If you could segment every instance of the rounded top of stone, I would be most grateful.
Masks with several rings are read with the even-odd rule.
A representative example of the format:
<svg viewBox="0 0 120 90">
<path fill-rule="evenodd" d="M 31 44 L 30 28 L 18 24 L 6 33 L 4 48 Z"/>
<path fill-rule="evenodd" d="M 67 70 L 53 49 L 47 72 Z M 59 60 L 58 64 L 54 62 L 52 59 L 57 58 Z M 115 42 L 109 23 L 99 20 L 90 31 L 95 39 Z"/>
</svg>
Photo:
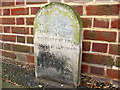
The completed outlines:
<svg viewBox="0 0 120 90">
<path fill-rule="evenodd" d="M 60 32 L 59 28 L 64 31 L 65 29 L 68 33 L 73 33 L 74 41 L 75 44 L 78 44 L 80 41 L 80 37 L 79 37 L 81 34 L 82 26 L 82 22 L 80 18 L 80 16 L 77 12 L 77 11 L 73 9 L 73 8 L 66 4 L 62 3 L 58 3 L 54 2 L 56 3 L 51 3 L 46 5 L 39 10 L 36 15 L 34 22 L 34 36 L 35 34 L 36 29 L 43 29 L 43 27 L 46 33 L 51 32 L 51 30 L 55 30 L 56 27 L 58 32 L 59 30 Z M 67 36 L 66 38 L 68 38 Z M 65 28 L 62 28 L 63 27 Z M 66 29 L 67 28 L 69 29 Z M 71 32 L 70 31 L 71 29 Z"/>
</svg>

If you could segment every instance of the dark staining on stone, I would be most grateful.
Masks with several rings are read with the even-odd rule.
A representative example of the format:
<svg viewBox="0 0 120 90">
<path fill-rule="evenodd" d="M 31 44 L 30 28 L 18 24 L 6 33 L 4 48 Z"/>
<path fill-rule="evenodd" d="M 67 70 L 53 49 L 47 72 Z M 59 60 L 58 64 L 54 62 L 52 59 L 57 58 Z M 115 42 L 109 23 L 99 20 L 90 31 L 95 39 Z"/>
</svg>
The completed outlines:
<svg viewBox="0 0 120 90">
<path fill-rule="evenodd" d="M 40 64 L 41 64 L 43 68 L 48 68 L 49 67 L 56 68 L 58 72 L 59 70 L 62 71 L 63 71 L 64 65 L 65 63 L 57 58 L 56 59 L 55 55 L 48 52 L 40 52 L 38 58 L 37 57 L 38 61 L 37 59 L 38 63 L 38 66 L 40 66 Z"/>
<path fill-rule="evenodd" d="M 40 50 L 45 51 L 49 50 L 49 46 L 47 45 L 45 45 L 39 44 L 38 47 Z"/>
<path fill-rule="evenodd" d="M 57 78 L 59 81 L 59 78 L 64 81 L 64 80 L 67 81 L 73 81 L 73 78 L 72 73 L 69 69 L 69 68 L 66 67 L 67 63 L 66 65 L 65 58 L 67 57 L 63 57 L 59 58 L 55 56 L 55 55 L 48 52 L 39 52 L 37 59 L 37 66 L 39 67 L 40 65 L 40 69 L 41 67 L 44 71 L 44 69 L 53 68 L 57 71 L 59 75 L 58 75 L 55 77 L 54 78 Z M 45 75 L 48 76 L 50 75 Z M 52 78 L 54 77 L 50 77 Z"/>
</svg>

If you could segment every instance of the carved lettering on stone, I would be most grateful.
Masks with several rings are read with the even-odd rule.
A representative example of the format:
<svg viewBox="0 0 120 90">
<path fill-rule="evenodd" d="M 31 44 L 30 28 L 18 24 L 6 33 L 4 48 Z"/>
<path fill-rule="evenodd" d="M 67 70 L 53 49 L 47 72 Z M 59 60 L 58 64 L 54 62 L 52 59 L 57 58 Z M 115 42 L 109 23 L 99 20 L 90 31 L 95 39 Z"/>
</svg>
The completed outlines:
<svg viewBox="0 0 120 90">
<path fill-rule="evenodd" d="M 81 26 L 82 28 L 80 17 L 76 11 L 75 11 L 69 6 L 65 4 L 57 3 L 52 3 L 50 4 L 49 4 L 40 9 L 36 16 L 34 23 L 34 51 L 35 57 L 36 77 L 41 77 L 53 79 L 59 81 L 70 83 L 76 85 L 80 81 L 79 77 L 80 79 L 81 53 L 81 43 L 82 31 Z"/>
</svg>

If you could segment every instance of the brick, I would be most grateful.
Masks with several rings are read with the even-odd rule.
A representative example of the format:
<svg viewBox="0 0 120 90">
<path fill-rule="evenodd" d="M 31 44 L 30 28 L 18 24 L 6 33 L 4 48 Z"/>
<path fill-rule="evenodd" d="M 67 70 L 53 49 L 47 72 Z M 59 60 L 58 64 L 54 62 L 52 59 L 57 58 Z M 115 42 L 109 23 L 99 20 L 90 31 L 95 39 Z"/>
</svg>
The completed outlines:
<svg viewBox="0 0 120 90">
<path fill-rule="evenodd" d="M 111 22 L 111 28 L 113 28 L 120 29 L 120 19 L 112 19 Z"/>
<path fill-rule="evenodd" d="M 8 41 L 15 42 L 16 40 L 16 36 L 14 35 L 3 35 L 2 38 L 3 41 Z"/>
<path fill-rule="evenodd" d="M 20 62 L 21 61 L 27 62 L 27 57 L 26 53 L 17 53 L 17 58 Z"/>
<path fill-rule="evenodd" d="M 24 18 L 17 18 L 16 21 L 17 25 L 24 25 Z"/>
<path fill-rule="evenodd" d="M 120 67 L 120 57 L 116 57 L 115 65 L 116 67 Z"/>
<path fill-rule="evenodd" d="M 104 68 L 97 67 L 93 66 L 90 66 L 90 73 L 96 75 L 100 76 L 104 76 Z"/>
<path fill-rule="evenodd" d="M 14 6 L 15 5 L 14 0 L 2 0 L 1 4 L 3 5 L 1 6 Z"/>
<path fill-rule="evenodd" d="M 81 16 L 83 13 L 83 6 L 72 6 L 72 8 L 74 8 Z"/>
<path fill-rule="evenodd" d="M 29 17 L 31 18 L 26 18 L 26 24 L 29 25 L 33 25 L 34 23 L 34 17 Z"/>
<path fill-rule="evenodd" d="M 84 39 L 97 40 L 99 39 L 99 33 L 101 32 L 96 31 L 84 30 Z"/>
<path fill-rule="evenodd" d="M 14 52 L 10 52 L 2 51 L 2 56 L 13 59 L 16 59 L 16 54 Z"/>
<path fill-rule="evenodd" d="M 0 9 L 0 16 L 2 16 L 2 9 Z"/>
<path fill-rule="evenodd" d="M 100 33 L 99 41 L 100 40 L 112 42 L 115 42 L 116 40 L 117 33 L 115 32 L 106 32 L 108 31 L 104 32 L 106 31 Z"/>
<path fill-rule="evenodd" d="M 22 0 L 16 0 L 16 5 L 24 5 L 24 2 L 26 1 Z"/>
<path fill-rule="evenodd" d="M 27 27 L 12 27 L 11 30 L 12 28 L 12 33 L 21 34 L 29 34 L 29 28 Z"/>
<path fill-rule="evenodd" d="M 30 53 L 30 47 L 29 46 L 17 45 L 13 44 L 12 47 L 13 47 L 13 51 L 22 52 L 26 53 Z"/>
<path fill-rule="evenodd" d="M 26 0 L 26 4 L 43 4 L 47 3 L 47 0 Z"/>
<path fill-rule="evenodd" d="M 33 37 L 27 37 L 27 43 L 33 44 Z"/>
<path fill-rule="evenodd" d="M 30 63 L 34 63 L 34 56 L 32 55 L 28 55 L 27 58 L 27 62 Z"/>
<path fill-rule="evenodd" d="M 116 44 L 110 44 L 109 49 L 109 54 L 111 54 L 120 55 L 120 45 Z"/>
<path fill-rule="evenodd" d="M 0 49 L 3 49 L 3 44 L 4 43 L 0 42 Z"/>
<path fill-rule="evenodd" d="M 4 29 L 4 33 L 10 33 L 10 26 L 5 26 Z"/>
<path fill-rule="evenodd" d="M 17 36 L 17 42 L 24 43 L 25 43 L 25 37 L 23 36 Z"/>
<path fill-rule="evenodd" d="M 120 42 L 120 31 L 118 34 L 118 42 Z"/>
<path fill-rule="evenodd" d="M 61 2 L 63 0 L 50 0 L 50 4 L 52 2 Z"/>
<path fill-rule="evenodd" d="M 1 21 L 0 24 L 6 24 L 10 25 L 13 24 L 11 25 L 15 24 L 15 18 L 0 18 L 0 22 L 1 20 L 2 22 Z"/>
<path fill-rule="evenodd" d="M 98 2 L 105 2 L 103 3 L 107 2 L 111 2 L 111 0 L 95 0 Z"/>
<path fill-rule="evenodd" d="M 0 18 L 0 24 L 4 23 L 2 22 L 3 18 Z"/>
<path fill-rule="evenodd" d="M 115 0 L 113 1 L 119 2 L 119 0 Z"/>
<path fill-rule="evenodd" d="M 94 19 L 94 22 L 93 27 L 108 28 L 109 28 L 109 19 L 104 19 L 98 18 L 100 19 Z"/>
<path fill-rule="evenodd" d="M 83 53 L 82 57 L 82 61 L 88 63 L 97 64 L 110 66 L 113 65 L 114 61 L 114 58 L 110 56 L 108 56 L 97 54 Z"/>
<path fill-rule="evenodd" d="M 4 50 L 12 50 L 12 48 L 11 44 L 5 43 L 4 44 Z"/>
<path fill-rule="evenodd" d="M 107 77 L 111 78 L 120 79 L 120 71 L 118 70 L 111 69 L 107 69 Z"/>
<path fill-rule="evenodd" d="M 36 14 L 40 8 L 41 7 L 31 7 L 31 13 L 32 15 L 36 15 Z"/>
<path fill-rule="evenodd" d="M 90 63 L 94 63 L 93 59 L 89 57 L 92 57 L 90 56 L 94 57 L 92 56 L 94 55 L 90 54 L 83 53 L 82 56 L 83 57 L 82 60 L 84 62 Z M 89 58 L 89 61 L 88 59 Z"/>
<path fill-rule="evenodd" d="M 84 42 L 83 40 L 82 45 L 82 50 L 85 51 L 90 51 L 91 42 Z"/>
<path fill-rule="evenodd" d="M 82 73 L 88 73 L 89 66 L 84 64 L 82 64 L 81 69 Z"/>
<path fill-rule="evenodd" d="M 83 28 L 91 27 L 92 23 L 92 19 L 90 18 L 82 18 Z"/>
<path fill-rule="evenodd" d="M 119 15 L 119 5 L 89 5 L 87 6 L 86 7 L 87 15 Z"/>
<path fill-rule="evenodd" d="M 3 40 L 3 36 L 4 35 L 0 34 L 0 40 Z"/>
<path fill-rule="evenodd" d="M 116 41 L 116 32 L 112 32 L 102 31 L 96 31 L 84 30 L 84 39 L 97 40 L 103 41 L 114 42 Z"/>
<path fill-rule="evenodd" d="M 3 9 L 3 15 L 10 15 L 10 9 Z"/>
<path fill-rule="evenodd" d="M 0 26 L 0 33 L 3 33 L 3 28 L 4 27 Z"/>
<path fill-rule="evenodd" d="M 29 8 L 15 8 L 11 9 L 11 15 L 28 15 L 29 13 Z"/>
<path fill-rule="evenodd" d="M 92 0 L 64 0 L 64 2 L 66 2 L 69 3 L 67 2 L 72 3 L 84 3 L 94 1 Z"/>
<path fill-rule="evenodd" d="M 33 35 L 33 27 L 31 27 L 31 35 Z"/>
<path fill-rule="evenodd" d="M 34 47 L 31 47 L 31 53 L 34 54 Z"/>
<path fill-rule="evenodd" d="M 92 47 L 92 51 L 95 52 L 100 52 L 107 53 L 107 48 L 108 44 L 97 43 L 93 43 Z"/>
</svg>

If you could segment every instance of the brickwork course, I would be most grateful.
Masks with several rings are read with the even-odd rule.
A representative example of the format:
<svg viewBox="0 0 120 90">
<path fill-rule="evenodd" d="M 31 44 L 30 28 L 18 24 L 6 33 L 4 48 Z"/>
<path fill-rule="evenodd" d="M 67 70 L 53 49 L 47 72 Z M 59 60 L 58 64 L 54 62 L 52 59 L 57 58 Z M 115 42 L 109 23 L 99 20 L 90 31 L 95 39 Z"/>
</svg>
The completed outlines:
<svg viewBox="0 0 120 90">
<path fill-rule="evenodd" d="M 0 50 L 2 54 L 2 58 L 9 60 L 10 59 L 14 61 L 22 62 L 27 64 L 34 65 L 34 48 L 33 33 L 34 19 L 36 14 L 40 8 L 49 3 L 54 2 L 61 2 L 69 5 L 76 10 L 79 14 L 82 20 L 83 24 L 83 42 L 82 63 L 82 67 L 81 69 L 83 73 L 99 78 L 101 78 L 106 81 L 110 82 L 119 81 L 120 79 L 120 68 L 119 70 L 120 64 L 120 35 L 119 37 L 120 31 L 120 22 L 119 18 L 120 12 L 120 5 L 119 0 L 0 0 Z"/>
</svg>

